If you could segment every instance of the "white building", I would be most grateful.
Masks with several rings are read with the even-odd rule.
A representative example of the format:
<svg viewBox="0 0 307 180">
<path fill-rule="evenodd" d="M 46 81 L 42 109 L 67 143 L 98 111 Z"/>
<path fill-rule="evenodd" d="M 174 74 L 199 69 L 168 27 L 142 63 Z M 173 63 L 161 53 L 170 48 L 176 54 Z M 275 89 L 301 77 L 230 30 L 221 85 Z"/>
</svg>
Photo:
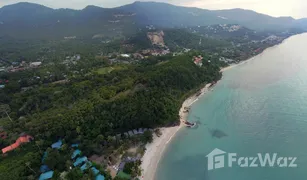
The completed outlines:
<svg viewBox="0 0 307 180">
<path fill-rule="evenodd" d="M 30 67 L 37 67 L 41 65 L 43 63 L 41 62 L 32 62 L 31 64 L 30 62 Z"/>
<path fill-rule="evenodd" d="M 131 56 L 128 54 L 121 54 L 121 57 L 128 58 Z"/>
</svg>

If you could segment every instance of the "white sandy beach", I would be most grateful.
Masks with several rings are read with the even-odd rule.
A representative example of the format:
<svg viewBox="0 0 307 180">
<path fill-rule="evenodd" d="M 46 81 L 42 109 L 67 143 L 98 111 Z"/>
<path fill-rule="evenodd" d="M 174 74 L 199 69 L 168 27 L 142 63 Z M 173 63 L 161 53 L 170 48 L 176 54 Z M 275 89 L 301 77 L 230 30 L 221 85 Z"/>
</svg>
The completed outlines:
<svg viewBox="0 0 307 180">
<path fill-rule="evenodd" d="M 153 180 L 156 172 L 156 169 L 165 149 L 167 145 L 176 134 L 182 127 L 185 127 L 183 123 L 181 122 L 187 120 L 188 113 L 184 111 L 184 107 L 189 107 L 200 98 L 200 97 L 208 92 L 211 85 L 211 83 L 206 85 L 202 90 L 201 88 L 201 94 L 197 96 L 197 94 L 192 95 L 192 96 L 185 100 L 179 112 L 180 119 L 181 123 L 179 126 L 167 128 L 161 128 L 162 136 L 158 137 L 154 135 L 154 138 L 152 143 L 146 145 L 146 151 L 142 159 L 142 163 L 141 167 L 143 171 L 141 176 L 140 179 L 149 180 Z"/>
<path fill-rule="evenodd" d="M 154 180 L 154 178 L 158 164 L 160 160 L 167 145 L 180 129 L 185 126 L 182 122 L 187 120 L 188 113 L 184 111 L 184 107 L 189 107 L 195 102 L 202 96 L 207 93 L 210 89 L 211 83 L 206 85 L 202 90 L 201 88 L 201 94 L 197 96 L 198 92 L 190 97 L 184 101 L 180 110 L 179 113 L 181 123 L 180 126 L 167 128 L 162 128 L 161 131 L 163 133 L 161 137 L 158 137 L 154 136 L 154 139 L 152 143 L 146 145 L 146 151 L 142 159 L 142 163 L 141 167 L 143 171 L 141 176 L 140 179 L 143 180 Z M 224 68 L 221 68 L 220 72 L 224 72 L 233 68 L 241 65 L 246 63 L 251 60 L 253 60 L 255 56 L 236 64 L 232 64 Z M 270 48 L 267 48 L 264 52 L 268 50 Z"/>
<path fill-rule="evenodd" d="M 160 160 L 167 145 L 180 129 L 185 126 L 182 122 L 187 120 L 188 113 L 186 112 L 185 111 L 184 107 L 189 107 L 195 102 L 203 95 L 207 93 L 210 89 L 211 83 L 210 84 L 206 84 L 206 86 L 205 87 L 201 89 L 201 93 L 197 96 L 198 92 L 190 97 L 184 101 L 180 110 L 179 113 L 181 123 L 179 126 L 166 128 L 161 128 L 162 136 L 158 137 L 154 134 L 153 142 L 149 144 L 146 145 L 146 151 L 142 159 L 142 162 L 141 167 L 143 171 L 142 170 L 142 175 L 139 179 L 146 180 L 153 180 L 155 175 L 158 164 Z M 246 62 L 244 60 L 243 62 L 236 64 L 231 65 L 221 69 L 220 72 L 223 72 L 240 65 Z"/>
<path fill-rule="evenodd" d="M 220 72 L 224 72 L 228 70 L 233 68 L 234 67 L 238 66 L 238 64 L 232 64 L 232 65 L 222 68 L 221 68 Z"/>
<path fill-rule="evenodd" d="M 222 68 L 221 68 L 220 72 L 224 72 L 228 70 L 241 65 L 248 62 L 250 60 L 254 58 L 251 58 L 249 59 L 236 64 L 232 64 L 226 67 Z"/>
</svg>

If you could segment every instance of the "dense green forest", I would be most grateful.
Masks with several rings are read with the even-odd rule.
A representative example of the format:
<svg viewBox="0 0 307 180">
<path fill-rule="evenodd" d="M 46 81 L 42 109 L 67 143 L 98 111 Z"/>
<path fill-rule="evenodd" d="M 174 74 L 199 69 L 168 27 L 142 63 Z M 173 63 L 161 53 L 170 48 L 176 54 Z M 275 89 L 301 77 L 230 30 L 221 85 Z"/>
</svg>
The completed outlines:
<svg viewBox="0 0 307 180">
<path fill-rule="evenodd" d="M 166 29 L 168 30 L 164 30 L 165 36 L 165 42 L 167 45 L 171 50 L 175 50 L 181 47 L 182 47 L 199 50 L 211 52 L 215 52 L 223 48 L 231 45 L 230 43 L 224 40 L 209 38 L 207 38 L 198 34 L 194 34 L 184 30 L 180 29 Z"/>
<path fill-rule="evenodd" d="M 70 56 L 77 53 L 85 56 L 92 57 L 98 54 L 106 54 L 114 52 L 125 52 L 126 50 L 121 45 L 125 42 L 121 37 L 117 38 L 107 39 L 84 39 L 58 40 L 22 40 L 10 37 L 0 37 L 0 58 L 9 62 L 18 61 L 24 60 L 30 62 L 38 61 L 51 62 L 63 61 L 66 56 Z M 108 41 L 108 43 L 104 43 L 103 40 Z"/>
<path fill-rule="evenodd" d="M 79 54 L 88 58 L 92 58 L 96 55 L 107 55 L 110 53 L 133 53 L 145 49 L 154 48 L 147 36 L 147 30 L 142 30 L 126 38 L 121 37 L 113 38 L 92 39 L 82 38 L 67 40 L 22 40 L 10 37 L 0 37 L 0 58 L 9 62 L 18 61 L 26 61 L 31 62 L 39 60 L 45 62 L 62 62 L 66 56 L 70 56 L 74 54 Z M 183 29 L 164 29 L 164 37 L 165 45 L 173 52 L 179 51 L 183 48 L 187 48 L 197 50 L 209 52 L 220 52 L 223 48 L 231 46 L 230 43 L 222 39 L 207 38 L 198 34 L 194 34 Z"/>
<path fill-rule="evenodd" d="M 128 37 L 90 39 L 86 38 L 80 38 L 65 40 L 22 40 L 10 37 L 1 37 L 0 46 L 0 65 L 9 68 L 14 66 L 19 67 L 22 61 L 28 62 L 41 61 L 43 65 L 36 68 L 27 68 L 16 72 L 4 71 L 0 73 L 0 78 L 2 82 L 8 81 L 0 91 L 0 126 L 7 134 L 7 139 L 0 139 L 0 149 L 13 143 L 23 133 L 30 134 L 35 138 L 35 142 L 26 144 L 0 158 L 0 179 L 5 179 L 12 173 L 14 179 L 34 179 L 38 177 L 43 151 L 49 151 L 50 157 L 45 163 L 55 171 L 55 180 L 61 172 L 68 171 L 70 179 L 90 179 L 92 175 L 89 171 L 83 174 L 77 169 L 69 170 L 72 162 L 69 158 L 72 152 L 70 145 L 74 143 L 79 143 L 82 154 L 89 157 L 93 155 L 106 155 L 105 162 L 111 161 L 110 157 L 120 155 L 133 144 L 143 143 L 140 147 L 152 140 L 151 133 L 135 138 L 129 138 L 123 137 L 118 141 L 118 135 L 131 130 L 141 128 L 155 128 L 165 126 L 172 126 L 179 123 L 178 111 L 183 101 L 190 95 L 194 93 L 206 83 L 216 81 L 221 78 L 220 67 L 228 66 L 228 61 L 221 61 L 221 57 L 233 59 L 232 63 L 251 57 L 262 50 L 279 42 L 291 34 L 286 34 L 277 38 L 277 40 L 265 42 L 259 41 L 250 44 L 254 36 L 239 38 L 247 32 L 258 35 L 244 28 L 233 34 L 221 28 L 219 37 L 207 36 L 207 30 L 194 33 L 199 28 L 191 29 L 163 29 L 163 39 L 166 47 L 153 46 L 147 36 L 148 30 L 140 30 Z M 142 59 L 133 58 L 133 54 L 140 54 L 144 50 L 155 51 L 168 49 L 172 52 L 166 55 L 154 56 L 145 53 Z M 64 140 L 64 147 L 59 150 L 51 150 L 49 145 L 60 139 Z M 203 67 L 195 65 L 192 58 L 201 55 L 203 59 Z M 106 171 L 106 162 L 99 168 L 109 180 L 110 175 Z M 122 57 L 121 53 L 129 53 L 131 57 Z M 76 56 L 80 56 L 79 60 L 75 60 Z M 257 36 L 258 40 L 265 37 Z"/>
<path fill-rule="evenodd" d="M 146 143 L 151 142 L 153 138 L 151 129 L 140 135 L 128 137 L 122 134 L 140 128 L 152 129 L 159 136 L 159 127 L 172 126 L 179 124 L 178 111 L 186 98 L 195 93 L 207 83 L 215 82 L 221 78 L 220 68 L 258 54 L 267 47 L 277 44 L 287 37 L 304 31 L 305 26 L 303 19 L 299 25 L 296 20 L 289 18 L 278 19 L 250 11 L 235 10 L 213 11 L 182 7 L 162 3 L 146 2 L 135 2 L 135 3 L 116 8 L 104 8 L 89 6 L 81 10 L 63 9 L 54 9 L 32 3 L 20 3 L 0 8 L 0 133 L 0 149 L 14 143 L 19 136 L 26 134 L 33 136 L 33 142 L 23 144 L 14 150 L 0 156 L 0 180 L 14 180 L 37 179 L 40 174 L 40 167 L 44 162 L 54 173 L 53 179 L 58 180 L 63 172 L 67 180 L 86 180 L 95 178 L 91 170 L 81 171 L 79 167 L 71 168 L 73 165 L 71 156 L 74 150 L 71 145 L 77 143 L 82 156 L 90 157 L 96 155 L 103 160 L 98 164 L 92 163 L 107 180 L 112 180 L 107 167 L 117 164 L 119 158 L 120 162 L 129 155 L 125 150 L 133 146 L 139 148 L 134 156 L 142 155 Z M 142 171 L 138 168 L 142 161 L 137 160 L 126 164 L 123 171 L 134 177 L 138 176 Z M 50 145 L 61 139 L 64 145 L 59 149 L 51 149 Z M 203 56 L 202 66 L 194 65 L 193 56 Z M 255 31 L 242 26 L 260 29 L 274 29 L 279 32 L 269 31 Z M 148 32 L 156 32 L 154 38 L 148 38 Z M 222 19 L 218 16 L 231 16 L 233 20 Z M 31 62 L 37 62 L 42 65 L 31 67 Z M 246 17 L 238 16 L 238 13 L 244 13 Z M 45 151 L 49 155 L 42 160 Z M 252 16 L 258 18 L 257 24 Z M 159 41 L 153 44 L 152 39 Z M 118 175 L 115 179 L 121 179 Z"/>
<path fill-rule="evenodd" d="M 44 138 L 54 137 L 56 140 L 58 135 L 60 137 L 70 134 L 66 137 L 76 138 L 75 134 L 77 126 L 83 127 L 79 133 L 89 137 L 90 140 L 102 132 L 106 135 L 112 134 L 139 127 L 152 127 L 172 123 L 177 120 L 178 108 L 181 103 L 183 96 L 188 92 L 196 88 L 202 83 L 214 81 L 219 78 L 219 67 L 208 63 L 204 68 L 200 68 L 194 65 L 190 56 L 180 56 L 160 64 L 128 66 L 122 70 L 113 71 L 109 74 L 100 75 L 95 73 L 89 74 L 86 76 L 77 76 L 71 79 L 69 83 L 64 85 L 56 85 L 48 84 L 36 87 L 25 92 L 13 93 L 14 89 L 9 86 L 3 90 L 7 97 L 6 99 L 1 99 L 1 103 L 5 103 L 10 105 L 12 112 L 16 112 L 13 117 L 18 118 L 21 116 L 26 116 L 27 120 L 22 122 L 20 126 Z M 83 129 L 92 129 L 92 133 L 84 132 Z M 51 126 L 55 124 L 54 131 Z M 29 113 L 34 115 L 28 117 Z M 58 130 L 63 128 L 63 132 Z M 20 122 L 16 121 L 16 125 Z M 94 132 L 96 128 L 98 132 Z"/>
<path fill-rule="evenodd" d="M 114 135 L 138 128 L 152 128 L 173 125 L 179 123 L 178 111 L 184 99 L 190 94 L 196 91 L 202 84 L 218 80 L 221 75 L 217 64 L 208 62 L 208 55 L 203 67 L 196 66 L 192 60 L 193 55 L 200 54 L 193 52 L 182 56 L 165 58 L 151 58 L 136 65 L 123 65 L 109 73 L 102 73 L 94 72 L 72 76 L 67 84 L 38 84 L 26 91 L 20 91 L 20 84 L 13 84 L 1 90 L 1 103 L 10 106 L 10 116 L 14 121 L 10 121 L 7 117 L 1 120 L 2 127 L 7 130 L 11 139 L 2 142 L 2 147 L 14 141 L 19 133 L 25 132 L 34 136 L 36 142 L 41 142 L 43 148 L 61 138 L 68 143 L 79 142 L 85 155 L 89 155 L 93 153 L 102 152 L 108 148 L 100 142 L 108 143 Z M 14 172 L 21 177 L 32 175 L 31 171 L 23 167 L 10 169 L 15 161 L 5 156 L 0 162 L 0 168 L 4 178 L 6 173 Z M 33 168 L 38 168 L 35 160 L 41 154 L 37 152 L 35 145 L 28 145 L 30 150 L 24 156 L 36 156 L 31 159 Z M 34 73 L 41 74 L 42 70 L 35 72 L 20 72 L 16 74 L 16 80 L 20 77 L 31 77 Z M 26 160 L 23 155 L 13 156 L 19 164 Z M 99 65 L 108 69 L 108 63 L 103 63 Z M 22 153 L 28 150 L 20 149 Z M 14 81 L 13 74 L 10 80 Z"/>
<path fill-rule="evenodd" d="M 232 45 L 228 42 L 222 39 L 215 39 L 202 36 L 200 34 L 192 33 L 185 29 L 162 29 L 163 31 L 164 36 L 163 37 L 165 45 L 173 52 L 179 51 L 183 48 L 187 48 L 197 50 L 211 52 L 215 52 L 219 51 L 224 48 Z M 125 42 L 125 43 L 134 45 L 134 50 L 146 49 L 147 48 L 152 48 L 153 46 L 147 36 L 147 32 L 151 32 L 147 30 L 142 30 L 134 35 Z M 157 30 L 156 30 L 152 32 L 157 32 Z"/>
</svg>

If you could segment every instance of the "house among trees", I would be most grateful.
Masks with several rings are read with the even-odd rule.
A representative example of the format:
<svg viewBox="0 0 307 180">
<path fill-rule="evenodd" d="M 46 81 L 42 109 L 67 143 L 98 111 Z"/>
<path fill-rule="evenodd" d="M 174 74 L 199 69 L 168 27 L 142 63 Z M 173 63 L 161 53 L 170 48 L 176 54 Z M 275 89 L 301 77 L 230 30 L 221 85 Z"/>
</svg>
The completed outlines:
<svg viewBox="0 0 307 180">
<path fill-rule="evenodd" d="M 76 148 L 80 145 L 78 144 L 72 144 L 71 146 L 72 148 Z"/>
<path fill-rule="evenodd" d="M 120 56 L 124 58 L 128 58 L 132 55 L 128 54 L 121 54 Z"/>
<path fill-rule="evenodd" d="M 77 156 L 81 154 L 81 151 L 78 149 L 76 149 L 73 153 L 71 157 L 71 159 L 73 159 L 77 157 Z"/>
<path fill-rule="evenodd" d="M 39 180 L 44 180 L 51 179 L 53 177 L 54 171 L 50 171 L 46 172 L 40 175 Z"/>
<path fill-rule="evenodd" d="M 200 67 L 204 64 L 202 62 L 203 58 L 200 54 L 199 56 L 194 56 L 193 58 L 193 62 L 198 66 Z"/>
<path fill-rule="evenodd" d="M 138 130 L 138 134 L 143 134 L 144 132 L 143 128 L 139 128 Z"/>
<path fill-rule="evenodd" d="M 92 166 L 92 163 L 90 161 L 86 161 L 80 168 L 82 172 L 88 169 Z"/>
<path fill-rule="evenodd" d="M 95 175 L 99 174 L 99 170 L 95 167 L 92 167 L 91 169 L 94 174 Z"/>
<path fill-rule="evenodd" d="M 62 145 L 62 141 L 60 140 L 50 146 L 53 148 L 54 149 L 60 149 Z"/>
<path fill-rule="evenodd" d="M 86 159 L 88 158 L 84 156 L 84 157 L 77 158 L 75 162 L 73 164 L 75 167 L 81 164 L 83 164 L 83 162 L 87 162 L 88 160 Z"/>
<path fill-rule="evenodd" d="M 138 132 L 135 128 L 133 131 L 134 135 L 137 135 L 138 133 Z"/>
<path fill-rule="evenodd" d="M 97 175 L 95 180 L 104 180 L 105 179 L 103 175 L 99 174 L 100 175 Z"/>
<path fill-rule="evenodd" d="M 34 138 L 32 136 L 26 135 L 22 135 L 24 136 L 19 137 L 14 144 L 10 144 L 12 145 L 6 147 L 2 149 L 2 153 L 4 154 L 17 148 L 21 145 L 21 144 L 31 142 Z"/>
<path fill-rule="evenodd" d="M 35 68 L 35 67 L 39 67 L 42 63 L 43 62 L 32 62 L 31 64 L 30 62 L 30 67 Z"/>
<path fill-rule="evenodd" d="M 41 165 L 40 170 L 40 172 L 44 173 L 51 170 L 49 168 L 47 165 Z"/>
</svg>

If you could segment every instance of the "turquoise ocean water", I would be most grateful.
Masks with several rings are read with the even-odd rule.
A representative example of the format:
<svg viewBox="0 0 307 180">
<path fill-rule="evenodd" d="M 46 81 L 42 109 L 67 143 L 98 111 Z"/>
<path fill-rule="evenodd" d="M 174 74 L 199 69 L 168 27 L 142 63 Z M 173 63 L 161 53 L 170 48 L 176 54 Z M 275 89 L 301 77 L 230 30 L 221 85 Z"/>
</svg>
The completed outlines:
<svg viewBox="0 0 307 180">
<path fill-rule="evenodd" d="M 224 72 L 222 80 L 215 86 L 213 91 L 209 92 L 193 105 L 188 118 L 191 121 L 200 121 L 201 123 L 197 129 L 182 129 L 169 144 L 157 168 L 155 180 L 307 180 L 307 34 L 303 34 L 289 38 L 279 45 L 268 49 L 264 52 L 241 65 Z M 208 171 L 206 155 L 216 148 L 229 152 L 236 153 L 240 156 L 256 157 L 258 153 L 276 153 L 280 156 L 289 157 L 297 157 L 296 163 L 298 168 L 261 167 L 255 168 L 227 167 Z M 225 135 L 221 137 L 213 136 L 213 132 L 218 132 Z"/>
</svg>

